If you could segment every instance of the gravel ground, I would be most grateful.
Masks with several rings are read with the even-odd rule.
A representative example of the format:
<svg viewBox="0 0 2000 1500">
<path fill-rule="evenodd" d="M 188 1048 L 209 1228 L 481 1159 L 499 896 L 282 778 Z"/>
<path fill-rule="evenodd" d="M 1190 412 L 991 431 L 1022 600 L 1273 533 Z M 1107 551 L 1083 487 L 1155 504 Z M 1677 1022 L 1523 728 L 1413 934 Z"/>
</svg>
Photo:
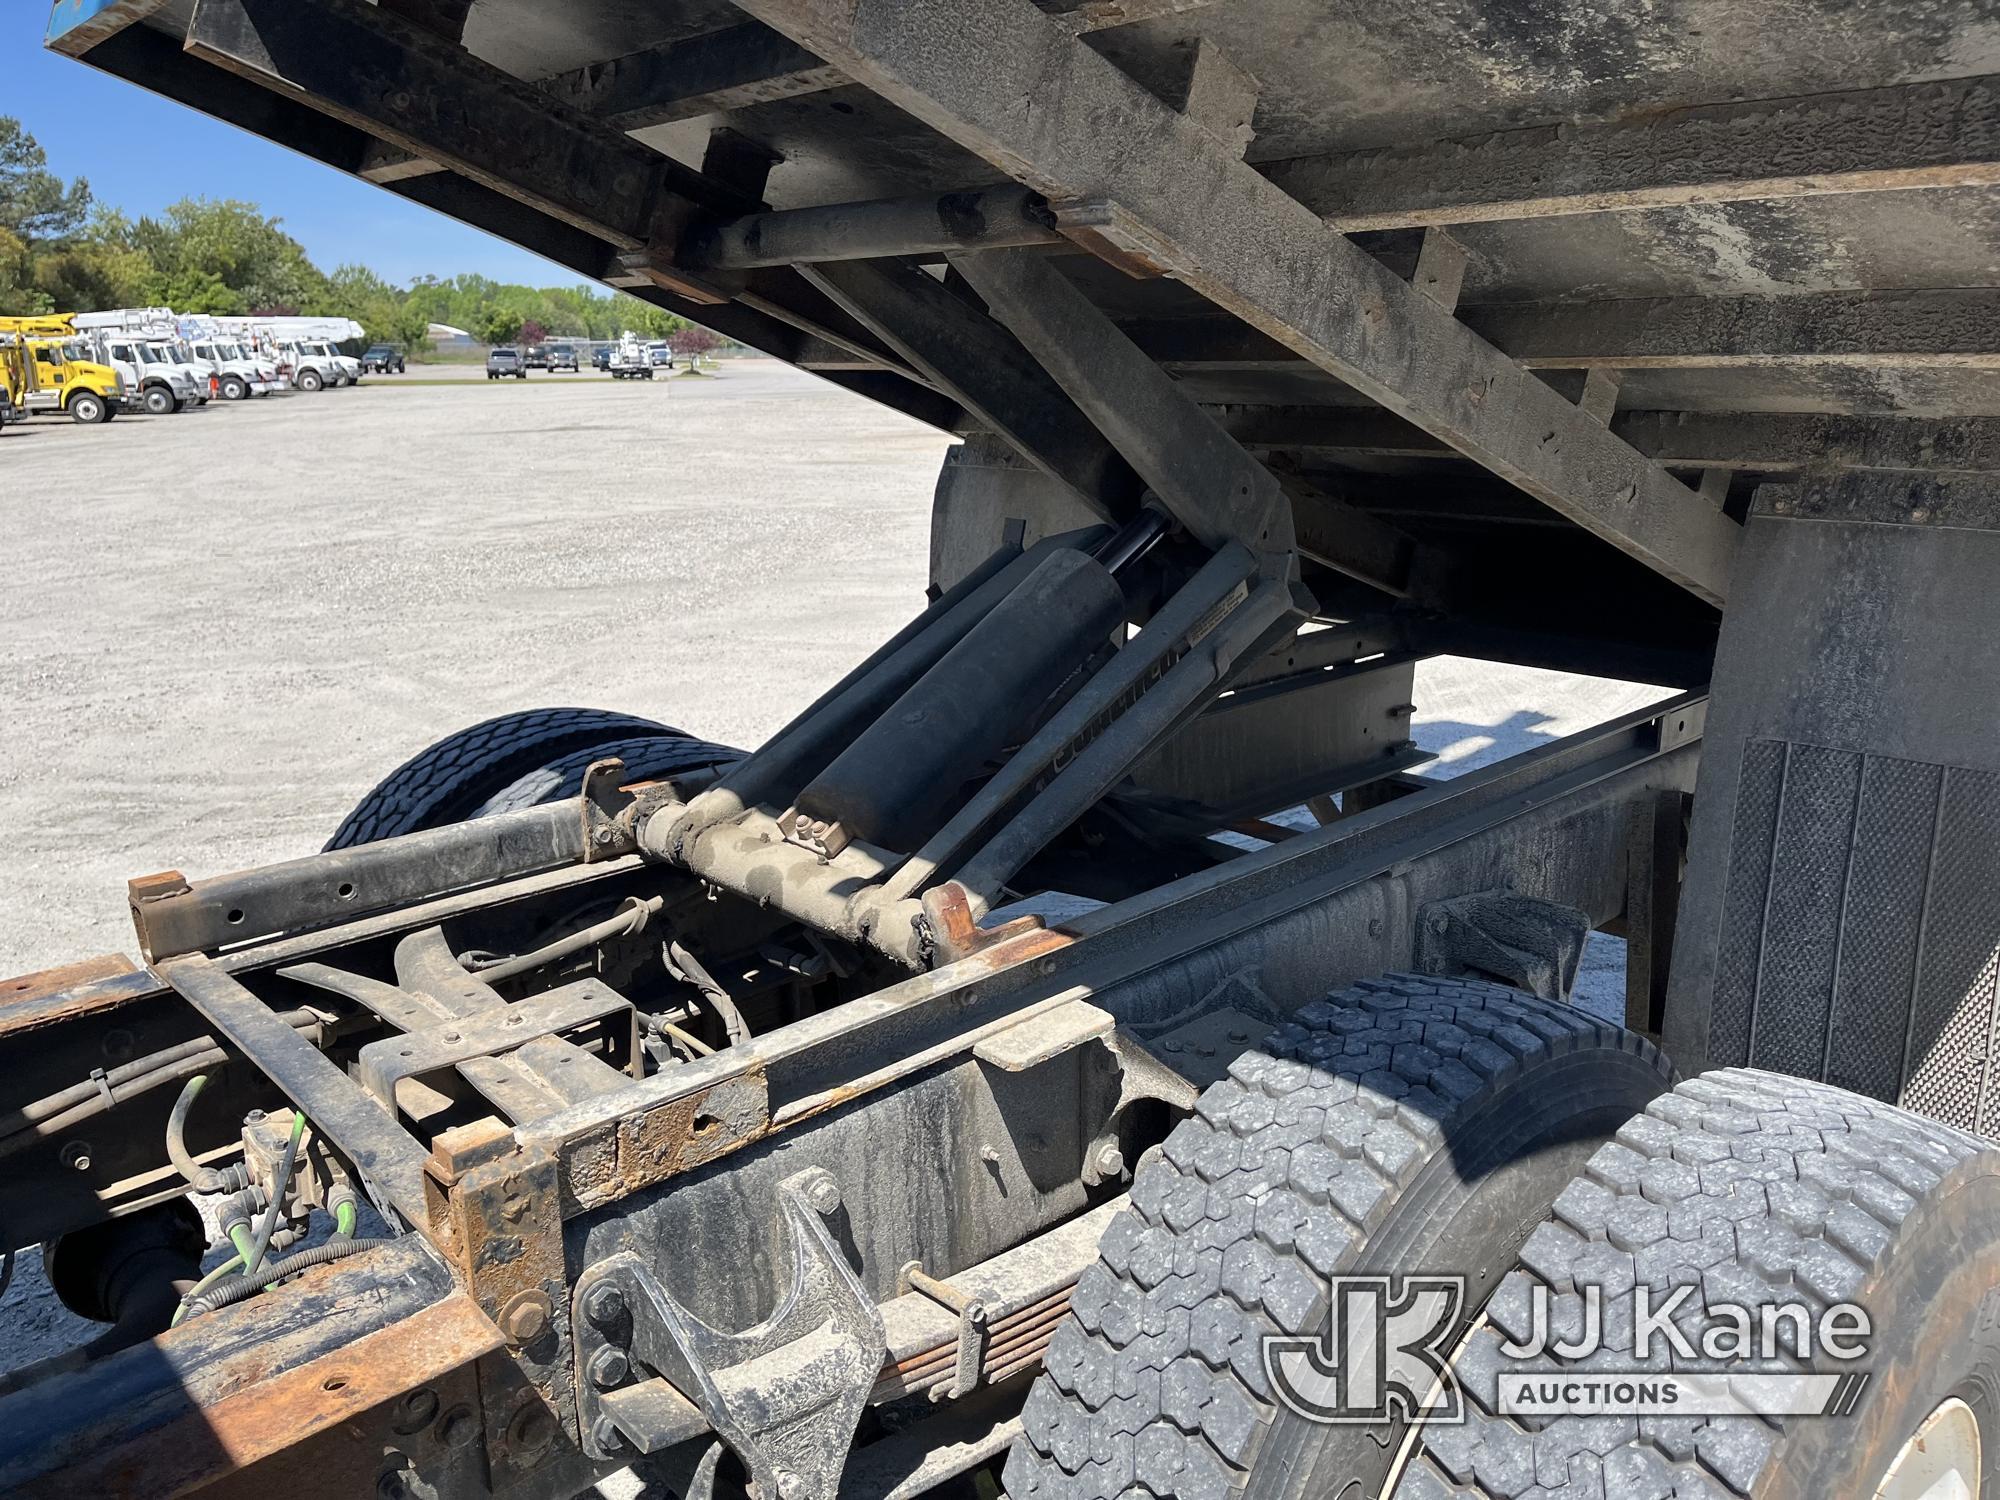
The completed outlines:
<svg viewBox="0 0 2000 1500">
<path fill-rule="evenodd" d="M 947 438 L 770 361 L 734 361 L 713 377 L 618 383 L 596 374 L 486 383 L 477 367 L 428 367 L 354 388 L 82 428 L 43 419 L 0 434 L 8 542 L 0 552 L 0 693 L 11 731 L 0 739 L 0 825 L 8 839 L 10 878 L 0 898 L 0 975 L 132 947 L 123 894 L 127 877 L 173 867 L 197 877 L 312 852 L 380 775 L 447 732 L 505 710 L 568 703 L 645 713 L 722 742 L 754 746 L 916 610 L 924 583 L 930 493 Z M 1451 775 L 1659 698 L 1657 690 L 1446 659 L 1419 669 L 1415 737 Z M 61 1349 L 90 1327 L 57 1306 L 29 1255 L 0 1314 L 0 1369 Z M 1623 945 L 1594 943 L 1580 999 L 1618 1014 Z"/>
</svg>

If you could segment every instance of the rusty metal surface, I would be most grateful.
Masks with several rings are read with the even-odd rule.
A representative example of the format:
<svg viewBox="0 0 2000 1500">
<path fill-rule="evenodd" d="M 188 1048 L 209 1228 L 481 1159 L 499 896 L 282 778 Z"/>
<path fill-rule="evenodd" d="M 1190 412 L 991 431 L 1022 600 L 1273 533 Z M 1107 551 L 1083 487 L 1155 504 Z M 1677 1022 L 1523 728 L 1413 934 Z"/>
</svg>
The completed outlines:
<svg viewBox="0 0 2000 1500">
<path fill-rule="evenodd" d="M 48 1377 L 0 1400 L 0 1495 L 44 1496 L 176 1495 L 470 1362 L 498 1343 L 498 1333 L 466 1296 L 457 1292 L 434 1252 L 420 1238 L 408 1237 L 392 1245 L 308 1270 L 280 1296 L 264 1296 L 192 1319 L 159 1339 L 123 1350 L 83 1370 Z"/>
<path fill-rule="evenodd" d="M 167 1444 L 193 1461 L 177 1473 L 160 1448 L 151 1448 L 140 1462 L 127 1461 L 93 1474 L 88 1466 L 65 1475 L 62 1484 L 76 1483 L 76 1494 L 144 1494 L 165 1500 L 200 1488 L 221 1474 L 285 1452 L 326 1430 L 355 1421 L 373 1408 L 457 1375 L 459 1385 L 470 1384 L 466 1368 L 500 1343 L 495 1328 L 468 1296 L 455 1295 L 310 1363 L 243 1387 L 184 1419 L 190 1429 Z M 413 1449 L 453 1431 L 447 1420 L 438 1435 L 411 1433 L 404 1440 Z M 460 1402 L 441 1403 L 448 1415 Z"/>
<path fill-rule="evenodd" d="M 102 981 L 121 978 L 138 972 L 137 966 L 122 954 L 107 954 L 18 976 L 0 981 L 0 1034 L 4 1034 L 11 1008 L 65 994 Z"/>
</svg>

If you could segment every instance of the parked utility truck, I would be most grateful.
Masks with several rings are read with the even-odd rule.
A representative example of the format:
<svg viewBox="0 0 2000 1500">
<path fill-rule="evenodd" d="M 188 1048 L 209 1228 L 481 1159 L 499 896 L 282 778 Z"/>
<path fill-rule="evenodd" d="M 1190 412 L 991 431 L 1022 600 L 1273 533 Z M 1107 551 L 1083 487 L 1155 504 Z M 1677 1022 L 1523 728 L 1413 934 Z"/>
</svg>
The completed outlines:
<svg viewBox="0 0 2000 1500">
<path fill-rule="evenodd" d="M 0 317 L 0 382 L 5 384 L 17 417 L 41 413 L 66 415 L 82 425 L 103 423 L 128 407 L 129 391 L 117 369 L 95 359 L 89 343 L 58 318 L 46 317 Z"/>
<path fill-rule="evenodd" d="M 607 368 L 614 379 L 635 379 L 652 380 L 655 366 L 647 344 L 634 333 L 624 332 L 611 350 Z"/>
<path fill-rule="evenodd" d="M 63 315 L 62 319 L 87 340 L 99 359 L 115 368 L 142 409 L 151 415 L 166 415 L 206 402 L 210 393 L 207 377 L 181 355 L 167 309 L 129 309 L 117 311 Z"/>
<path fill-rule="evenodd" d="M 258 359 L 222 331 L 216 319 L 207 315 L 183 315 L 172 319 L 183 355 L 204 375 L 214 396 L 225 401 L 239 401 L 255 396 L 268 396 L 276 387 L 276 368 Z"/>
<path fill-rule="evenodd" d="M 332 317 L 269 317 L 256 319 L 252 325 L 259 336 L 272 341 L 293 388 L 308 392 L 357 384 L 362 374 L 359 361 L 338 351 L 336 344 L 363 338 L 366 331 L 353 319 Z"/>
</svg>

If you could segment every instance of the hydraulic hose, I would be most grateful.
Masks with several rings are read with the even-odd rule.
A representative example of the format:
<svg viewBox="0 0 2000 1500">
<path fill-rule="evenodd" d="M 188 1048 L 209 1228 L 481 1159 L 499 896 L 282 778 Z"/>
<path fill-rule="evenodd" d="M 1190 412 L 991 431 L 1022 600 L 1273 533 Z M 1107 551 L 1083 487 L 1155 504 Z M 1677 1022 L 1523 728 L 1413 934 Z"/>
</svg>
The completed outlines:
<svg viewBox="0 0 2000 1500">
<path fill-rule="evenodd" d="M 665 904 L 664 896 L 646 898 L 629 897 L 614 915 L 570 934 L 531 952 L 491 962 L 468 961 L 463 955 L 460 961 L 483 982 L 492 983 L 519 975 L 614 937 L 634 936 L 643 931 L 651 919 Z"/>
<path fill-rule="evenodd" d="M 247 1224 L 240 1221 L 229 1227 L 227 1234 L 234 1253 L 203 1276 L 184 1294 L 168 1326 L 176 1326 L 190 1313 L 192 1300 L 203 1292 L 246 1264 L 247 1254 L 252 1247 Z"/>
<path fill-rule="evenodd" d="M 185 1125 L 195 1101 L 209 1080 L 209 1073 L 200 1073 L 188 1079 L 171 1111 L 166 1132 L 166 1147 L 171 1162 L 196 1191 L 213 1192 L 225 1190 L 224 1176 L 219 1170 L 197 1164 L 187 1149 L 184 1138 Z"/>
<path fill-rule="evenodd" d="M 0 1157 L 12 1154 L 154 1089 L 214 1071 L 228 1060 L 226 1052 L 210 1037 L 203 1036 L 136 1060 L 9 1112 L 0 1113 Z M 282 1018 L 298 1030 L 308 1030 L 321 1024 L 321 1017 L 304 1008 L 283 1013 Z"/>
<path fill-rule="evenodd" d="M 265 1287 L 290 1275 L 358 1253 L 394 1244 L 393 1238 L 376 1238 L 333 1240 L 263 1266 L 254 1273 L 227 1280 L 190 1296 L 187 1302 L 187 1315 L 192 1316 L 222 1308 L 243 1300 Z"/>
<path fill-rule="evenodd" d="M 751 1032 L 741 1012 L 732 999 L 702 964 L 680 942 L 670 940 L 664 947 L 669 968 L 695 986 L 722 1021 L 730 1044 L 734 1045 L 750 1039 Z"/>
<path fill-rule="evenodd" d="M 246 1275 L 254 1275 L 262 1263 L 283 1208 L 284 1199 L 294 1168 L 306 1121 L 303 1111 L 294 1110 L 292 1128 L 273 1183 L 270 1201 L 250 1252 L 242 1258 Z"/>
</svg>

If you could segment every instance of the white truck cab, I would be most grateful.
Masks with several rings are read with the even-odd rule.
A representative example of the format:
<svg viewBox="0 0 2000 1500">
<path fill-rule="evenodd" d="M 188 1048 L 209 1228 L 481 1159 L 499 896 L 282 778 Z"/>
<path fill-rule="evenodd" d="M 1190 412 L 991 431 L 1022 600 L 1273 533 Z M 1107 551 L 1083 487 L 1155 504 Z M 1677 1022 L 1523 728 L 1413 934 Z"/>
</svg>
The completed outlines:
<svg viewBox="0 0 2000 1500">
<path fill-rule="evenodd" d="M 351 319 L 332 317 L 273 317 L 255 320 L 250 331 L 259 341 L 268 340 L 293 388 L 307 392 L 357 383 L 361 374 L 359 361 L 339 353 L 335 344 L 367 337 L 363 326 Z"/>
<path fill-rule="evenodd" d="M 89 335 L 98 361 L 111 365 L 119 374 L 130 399 L 142 410 L 157 415 L 177 412 L 201 399 L 192 368 L 169 360 L 158 346 L 134 334 L 99 329 Z"/>
<path fill-rule="evenodd" d="M 275 383 L 275 367 L 268 374 L 259 362 L 247 356 L 241 347 L 214 333 L 197 333 L 185 340 L 183 346 L 190 360 L 211 384 L 213 394 L 223 400 L 235 401 L 269 394 Z"/>
<path fill-rule="evenodd" d="M 128 405 L 156 415 L 170 413 L 206 401 L 210 392 L 207 374 L 186 361 L 179 347 L 175 315 L 169 308 L 135 308 L 76 314 L 73 321 L 79 337 L 89 342 L 95 358 L 117 370 L 125 387 Z"/>
<path fill-rule="evenodd" d="M 360 359 L 343 353 L 333 343 L 323 343 L 322 347 L 334 359 L 345 376 L 347 385 L 358 385 L 363 374 Z"/>
<path fill-rule="evenodd" d="M 281 359 L 289 368 L 289 378 L 294 389 L 307 392 L 315 392 L 328 387 L 338 387 L 347 383 L 346 373 L 327 346 L 316 341 L 297 339 L 281 339 L 279 345 Z"/>
</svg>

